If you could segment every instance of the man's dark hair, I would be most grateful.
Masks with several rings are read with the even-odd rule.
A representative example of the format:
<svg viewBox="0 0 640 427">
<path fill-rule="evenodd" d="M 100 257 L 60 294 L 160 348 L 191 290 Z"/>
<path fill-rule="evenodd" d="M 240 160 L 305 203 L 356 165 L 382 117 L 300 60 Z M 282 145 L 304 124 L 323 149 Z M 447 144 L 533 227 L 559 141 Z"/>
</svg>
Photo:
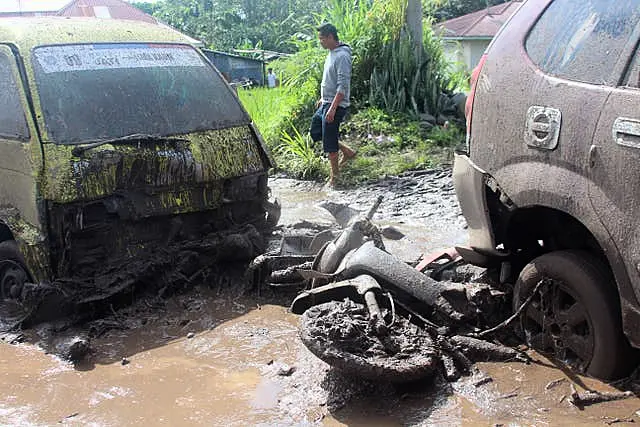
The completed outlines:
<svg viewBox="0 0 640 427">
<path fill-rule="evenodd" d="M 318 27 L 317 30 L 321 36 L 325 37 L 329 35 L 332 35 L 336 41 L 340 41 L 339 40 L 336 27 L 330 23 L 324 23 Z"/>
<path fill-rule="evenodd" d="M 268 68 L 268 71 L 272 71 L 274 69 L 272 68 Z"/>
</svg>

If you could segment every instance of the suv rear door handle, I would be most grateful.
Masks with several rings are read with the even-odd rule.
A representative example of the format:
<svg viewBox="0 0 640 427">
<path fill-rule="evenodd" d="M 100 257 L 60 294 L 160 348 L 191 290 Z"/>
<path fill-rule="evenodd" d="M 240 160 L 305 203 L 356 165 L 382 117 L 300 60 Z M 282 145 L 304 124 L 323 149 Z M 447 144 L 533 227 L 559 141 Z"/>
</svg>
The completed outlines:
<svg viewBox="0 0 640 427">
<path fill-rule="evenodd" d="M 640 148 L 640 120 L 622 117 L 618 117 L 614 122 L 612 131 L 614 142 L 619 145 L 634 148 Z"/>
</svg>

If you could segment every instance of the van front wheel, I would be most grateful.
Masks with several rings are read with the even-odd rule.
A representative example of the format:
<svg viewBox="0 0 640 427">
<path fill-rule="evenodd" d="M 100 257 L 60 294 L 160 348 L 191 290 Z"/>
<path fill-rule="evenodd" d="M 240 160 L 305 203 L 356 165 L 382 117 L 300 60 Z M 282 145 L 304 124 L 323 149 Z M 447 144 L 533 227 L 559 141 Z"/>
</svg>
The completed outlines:
<svg viewBox="0 0 640 427">
<path fill-rule="evenodd" d="M 520 274 L 515 287 L 513 304 L 515 310 L 536 290 L 534 297 L 520 319 L 521 327 L 528 345 L 565 363 L 577 370 L 602 379 L 614 379 L 626 375 L 633 366 L 633 352 L 623 333 L 617 290 L 610 273 L 602 261 L 584 251 L 556 251 L 539 256 L 525 266 Z"/>
<path fill-rule="evenodd" d="M 31 309 L 22 304 L 22 296 L 25 283 L 30 281 L 23 257 L 19 250 L 14 240 L 0 242 L 0 326 L 4 329 L 15 326 L 21 322 L 29 316 Z"/>
</svg>

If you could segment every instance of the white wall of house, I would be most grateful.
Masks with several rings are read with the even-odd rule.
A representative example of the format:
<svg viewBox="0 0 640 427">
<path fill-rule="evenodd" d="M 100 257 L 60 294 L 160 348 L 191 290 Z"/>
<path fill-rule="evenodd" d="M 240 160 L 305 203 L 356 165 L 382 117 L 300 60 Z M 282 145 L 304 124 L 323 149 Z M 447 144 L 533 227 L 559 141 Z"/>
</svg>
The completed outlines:
<svg viewBox="0 0 640 427">
<path fill-rule="evenodd" d="M 443 40 L 443 48 L 445 56 L 450 63 L 463 63 L 466 67 L 470 72 L 478 63 L 481 57 L 488 46 L 491 40 L 467 40 L 464 39 L 460 40 Z"/>
</svg>

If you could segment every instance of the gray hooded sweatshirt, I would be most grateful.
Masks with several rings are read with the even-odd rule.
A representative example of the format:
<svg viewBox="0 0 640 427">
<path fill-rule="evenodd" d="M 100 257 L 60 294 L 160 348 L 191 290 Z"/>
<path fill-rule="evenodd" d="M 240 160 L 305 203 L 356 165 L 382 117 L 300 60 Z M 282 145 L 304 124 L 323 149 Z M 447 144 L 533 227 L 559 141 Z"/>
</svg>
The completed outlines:
<svg viewBox="0 0 640 427">
<path fill-rule="evenodd" d="M 351 49 L 347 44 L 341 44 L 334 49 L 329 51 L 325 61 L 322 81 L 321 86 L 321 97 L 323 103 L 331 103 L 337 92 L 341 92 L 344 96 L 343 100 L 339 103 L 339 107 L 349 107 L 350 103 L 350 84 L 352 64 Z"/>
</svg>

